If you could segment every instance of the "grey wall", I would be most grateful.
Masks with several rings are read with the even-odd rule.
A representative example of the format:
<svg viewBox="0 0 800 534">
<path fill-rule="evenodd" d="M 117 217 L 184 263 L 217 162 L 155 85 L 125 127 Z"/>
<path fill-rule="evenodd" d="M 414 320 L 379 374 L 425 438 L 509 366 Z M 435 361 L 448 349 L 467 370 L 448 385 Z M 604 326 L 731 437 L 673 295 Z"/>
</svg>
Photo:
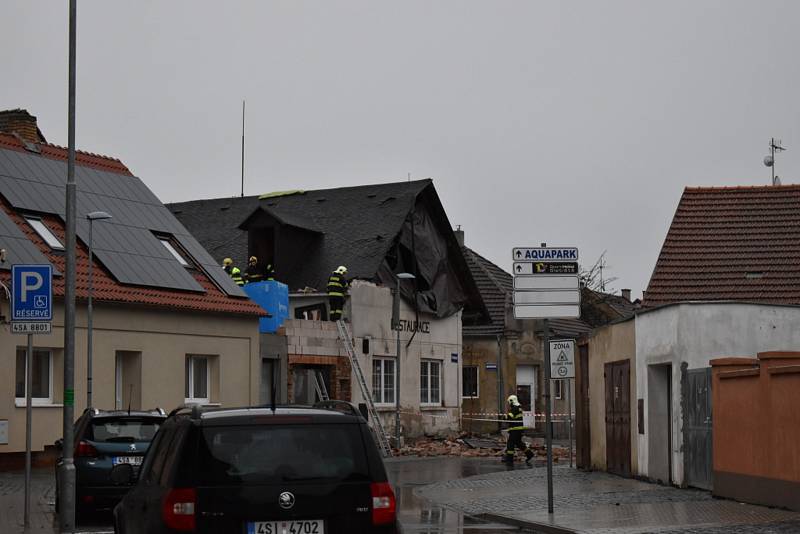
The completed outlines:
<svg viewBox="0 0 800 534">
<path fill-rule="evenodd" d="M 648 389 L 649 393 L 646 417 L 649 422 L 649 437 L 648 442 L 650 463 L 648 477 L 666 484 L 670 482 L 670 408 L 669 403 L 670 365 L 650 365 L 647 369 Z"/>
</svg>

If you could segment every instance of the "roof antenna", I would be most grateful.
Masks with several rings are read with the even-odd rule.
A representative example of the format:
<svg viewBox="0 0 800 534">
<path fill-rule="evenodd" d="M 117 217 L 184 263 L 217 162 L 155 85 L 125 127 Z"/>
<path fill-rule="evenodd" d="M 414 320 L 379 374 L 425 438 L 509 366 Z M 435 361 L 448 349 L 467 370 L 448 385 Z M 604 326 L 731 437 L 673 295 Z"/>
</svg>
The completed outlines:
<svg viewBox="0 0 800 534">
<path fill-rule="evenodd" d="M 129 417 L 131 414 L 131 405 L 132 397 L 133 383 L 131 383 L 129 389 L 129 394 L 128 413 Z"/>
<path fill-rule="evenodd" d="M 786 150 L 782 145 L 782 141 L 771 137 L 770 146 L 770 154 L 765 157 L 763 161 L 766 166 L 771 168 L 772 172 L 772 186 L 781 185 L 780 179 L 775 173 L 775 155 L 776 151 L 780 152 Z"/>
<path fill-rule="evenodd" d="M 242 107 L 242 126 L 241 149 L 241 192 L 240 196 L 244 198 L 244 180 L 245 148 L 245 100 L 243 100 Z"/>
</svg>

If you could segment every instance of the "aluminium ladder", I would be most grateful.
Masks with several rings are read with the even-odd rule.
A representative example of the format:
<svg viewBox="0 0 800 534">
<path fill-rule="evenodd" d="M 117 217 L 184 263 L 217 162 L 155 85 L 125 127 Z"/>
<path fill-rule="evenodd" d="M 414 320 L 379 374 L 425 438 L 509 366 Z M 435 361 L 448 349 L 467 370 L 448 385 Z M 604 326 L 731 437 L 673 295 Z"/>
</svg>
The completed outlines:
<svg viewBox="0 0 800 534">
<path fill-rule="evenodd" d="M 336 321 L 340 337 L 347 353 L 350 361 L 353 372 L 356 376 L 363 397 L 368 408 L 369 417 L 374 426 L 373 429 L 379 446 L 383 453 L 384 457 L 392 457 L 392 451 L 386 434 L 380 418 L 375 406 L 356 354 L 349 328 L 343 320 Z"/>
<path fill-rule="evenodd" d="M 330 400 L 330 398 L 324 381 L 324 377 L 321 370 L 315 370 L 313 373 L 314 382 L 314 386 L 316 394 L 320 401 L 326 401 Z"/>
</svg>

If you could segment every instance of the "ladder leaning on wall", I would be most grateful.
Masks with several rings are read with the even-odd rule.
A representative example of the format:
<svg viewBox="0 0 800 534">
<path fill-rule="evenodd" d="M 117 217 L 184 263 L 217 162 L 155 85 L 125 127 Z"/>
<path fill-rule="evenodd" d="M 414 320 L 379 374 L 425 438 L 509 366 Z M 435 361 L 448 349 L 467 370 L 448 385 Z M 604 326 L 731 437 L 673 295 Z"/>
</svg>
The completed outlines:
<svg viewBox="0 0 800 534">
<path fill-rule="evenodd" d="M 342 320 L 336 321 L 340 338 L 344 346 L 349 358 L 352 370 L 355 375 L 360 387 L 361 393 L 368 408 L 369 418 L 373 426 L 374 433 L 379 446 L 383 453 L 384 457 L 392 457 L 392 452 L 389 441 L 374 403 L 356 354 L 352 336 L 346 323 Z"/>
</svg>

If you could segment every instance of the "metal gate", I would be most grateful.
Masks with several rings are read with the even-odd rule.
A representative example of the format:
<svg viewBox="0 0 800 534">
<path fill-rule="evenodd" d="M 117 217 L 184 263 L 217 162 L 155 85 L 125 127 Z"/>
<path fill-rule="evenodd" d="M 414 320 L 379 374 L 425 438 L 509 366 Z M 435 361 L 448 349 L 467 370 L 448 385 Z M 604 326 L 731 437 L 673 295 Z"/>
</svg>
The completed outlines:
<svg viewBox="0 0 800 534">
<path fill-rule="evenodd" d="M 630 401 L 630 364 L 629 359 L 605 364 L 606 445 L 607 467 L 608 471 L 626 477 L 631 475 L 631 448 L 630 425 L 631 418 Z"/>
<path fill-rule="evenodd" d="M 686 485 L 708 490 L 713 489 L 712 476 L 713 461 L 712 454 L 712 442 L 711 367 L 699 369 L 685 370 L 682 379 L 684 462 L 685 481 Z"/>
</svg>

